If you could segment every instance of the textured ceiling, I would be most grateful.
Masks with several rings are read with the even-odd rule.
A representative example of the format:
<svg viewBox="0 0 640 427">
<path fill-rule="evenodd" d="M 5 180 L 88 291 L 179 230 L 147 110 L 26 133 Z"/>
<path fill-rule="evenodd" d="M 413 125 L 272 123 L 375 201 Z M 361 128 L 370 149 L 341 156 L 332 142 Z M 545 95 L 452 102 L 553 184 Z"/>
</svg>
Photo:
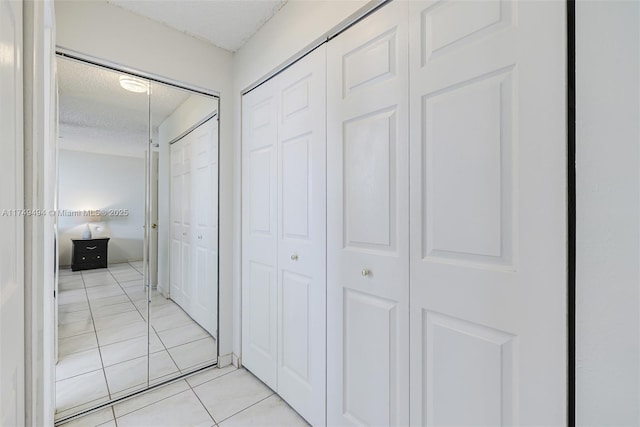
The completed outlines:
<svg viewBox="0 0 640 427">
<path fill-rule="evenodd" d="M 118 84 L 121 73 L 62 58 L 57 58 L 57 70 L 59 93 L 60 148 L 81 151 L 132 156 L 143 156 L 148 143 L 149 129 L 149 107 L 151 111 L 152 131 L 155 138 L 160 124 L 191 96 L 200 96 L 163 84 L 151 83 L 151 95 L 126 91 Z M 211 97 L 212 105 L 218 101 Z"/>
<path fill-rule="evenodd" d="M 237 50 L 265 23 L 285 4 L 287 0 L 162 0 L 158 1 L 148 0 L 108 0 L 108 2 L 140 15 L 144 16 L 195 37 L 209 42 L 217 46 L 233 52 Z"/>
</svg>

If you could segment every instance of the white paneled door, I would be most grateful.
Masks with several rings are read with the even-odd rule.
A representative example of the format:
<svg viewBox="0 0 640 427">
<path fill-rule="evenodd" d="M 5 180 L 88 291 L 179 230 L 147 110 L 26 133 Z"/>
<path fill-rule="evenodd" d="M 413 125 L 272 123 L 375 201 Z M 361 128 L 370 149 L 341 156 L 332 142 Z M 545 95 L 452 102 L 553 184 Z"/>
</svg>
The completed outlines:
<svg viewBox="0 0 640 427">
<path fill-rule="evenodd" d="M 218 275 L 218 121 L 216 116 L 193 131 L 193 170 L 192 187 L 194 195 L 193 199 L 193 234 L 195 238 L 192 239 L 193 266 L 192 280 L 194 285 L 190 307 L 188 311 L 189 315 L 215 338 L 217 339 Z"/>
<path fill-rule="evenodd" d="M 468 426 L 531 425 L 557 426 L 566 424 L 566 266 L 566 170 L 565 3 L 530 1 L 411 1 L 410 6 L 411 214 L 411 424 L 425 426 L 463 425 Z"/>
<path fill-rule="evenodd" d="M 170 296 L 178 305 L 215 338 L 217 334 L 218 226 L 218 121 L 216 115 L 198 127 L 178 141 L 171 145 L 171 205 Z"/>
<path fill-rule="evenodd" d="M 10 214 L 11 210 L 19 209 L 24 206 L 22 161 L 23 157 L 22 72 L 22 2 L 4 1 L 0 3 L 0 86 L 0 143 L 0 208 L 8 211 L 0 217 L 0 232 L 2 236 L 0 251 L 0 387 L 0 426 L 16 426 L 25 425 L 24 354 L 24 334 L 23 239 L 24 217 L 18 213 Z"/>
<path fill-rule="evenodd" d="M 326 51 L 323 45 L 282 73 L 243 96 L 243 237 L 242 286 L 243 364 L 271 387 L 299 413 L 314 425 L 325 425 L 326 332 L 326 141 L 325 104 L 326 100 L 325 77 Z"/>
<path fill-rule="evenodd" d="M 328 348 L 327 365 L 327 424 L 331 426 L 401 426 L 409 423 L 409 358 L 409 150 L 407 2 L 397 1 L 388 5 L 329 42 L 327 60 L 327 301 L 328 308 L 327 325 Z"/>
<path fill-rule="evenodd" d="M 242 97 L 242 105 L 242 288 L 242 363 L 271 388 L 277 389 L 277 262 L 278 258 L 277 245 L 278 240 L 277 227 L 277 112 L 276 80 L 270 80 Z"/>
<path fill-rule="evenodd" d="M 190 152 L 191 148 L 190 139 L 186 137 L 171 145 L 171 235 L 170 258 L 171 262 L 170 271 L 170 294 L 172 299 L 181 306 L 185 306 L 189 300 L 190 292 L 189 262 L 190 258 L 190 209 L 186 207 L 190 204 L 191 193 L 190 188 Z"/>
<path fill-rule="evenodd" d="M 322 46 L 277 77 L 279 106 L 278 123 L 278 338 L 278 394 L 313 425 L 325 425 L 326 319 L 326 131 L 325 113 L 326 93 L 326 47 Z"/>
</svg>

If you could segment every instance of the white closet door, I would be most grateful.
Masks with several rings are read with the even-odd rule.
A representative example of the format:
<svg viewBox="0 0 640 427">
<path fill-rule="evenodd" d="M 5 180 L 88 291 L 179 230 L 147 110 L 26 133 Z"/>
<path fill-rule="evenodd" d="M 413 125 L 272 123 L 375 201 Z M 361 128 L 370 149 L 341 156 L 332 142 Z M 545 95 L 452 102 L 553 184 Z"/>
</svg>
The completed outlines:
<svg viewBox="0 0 640 427">
<path fill-rule="evenodd" d="M 192 196 L 192 145 L 193 135 L 189 134 L 171 146 L 172 184 L 171 204 L 172 208 L 171 257 L 171 283 L 170 294 L 172 299 L 186 311 L 190 311 L 193 288 L 192 241 L 196 239 L 192 234 L 196 231 L 192 226 L 193 219 Z"/>
<path fill-rule="evenodd" d="M 242 364 L 273 389 L 277 389 L 277 207 L 277 100 L 275 83 L 271 80 L 243 96 L 242 115 L 242 320 Z"/>
<path fill-rule="evenodd" d="M 192 172 L 193 166 L 192 162 L 193 138 L 191 133 L 183 138 L 183 167 L 182 190 L 182 225 L 183 235 L 181 245 L 182 282 L 180 290 L 176 296 L 172 294 L 172 298 L 187 311 L 190 305 L 192 294 L 193 283 L 192 252 L 192 242 L 194 238 L 194 230 L 192 226 L 193 220 L 192 195 Z"/>
<path fill-rule="evenodd" d="M 193 241 L 193 289 L 188 314 L 214 337 L 217 337 L 217 304 L 218 236 L 217 201 L 218 193 L 218 123 L 217 118 L 212 118 L 193 131 L 193 185 L 194 221 L 193 225 L 195 237 Z"/>
<path fill-rule="evenodd" d="M 279 177 L 278 232 L 278 394 L 313 425 L 325 426 L 326 324 L 326 197 L 326 131 L 325 113 L 326 91 L 326 47 L 322 46 L 277 77 L 279 102 L 278 127 L 278 173 Z"/>
<path fill-rule="evenodd" d="M 182 208 L 183 180 L 183 141 L 179 141 L 170 146 L 171 162 L 171 229 L 170 234 L 171 238 L 170 249 L 170 293 L 173 299 L 180 298 L 182 291 L 182 243 L 183 239 Z"/>
<path fill-rule="evenodd" d="M 529 425 L 560 426 L 566 423 L 566 302 L 566 86 L 565 2 L 509 1 L 410 2 L 411 51 L 411 424 L 429 426 L 459 425 L 472 426 Z"/>
<path fill-rule="evenodd" d="M 328 43 L 327 156 L 327 222 L 328 352 L 327 369 L 328 405 L 327 424 L 332 426 L 345 425 L 390 426 L 407 425 L 409 420 L 409 397 L 408 340 L 409 254 L 408 227 L 409 211 L 408 80 L 407 1 L 392 2 Z"/>
</svg>

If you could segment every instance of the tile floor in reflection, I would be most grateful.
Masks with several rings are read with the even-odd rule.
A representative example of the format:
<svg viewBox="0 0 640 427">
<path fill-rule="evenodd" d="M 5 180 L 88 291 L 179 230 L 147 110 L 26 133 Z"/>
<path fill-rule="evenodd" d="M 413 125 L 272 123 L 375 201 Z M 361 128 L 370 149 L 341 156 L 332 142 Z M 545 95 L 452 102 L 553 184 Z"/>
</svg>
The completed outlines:
<svg viewBox="0 0 640 427">
<path fill-rule="evenodd" d="M 56 367 L 56 419 L 72 414 L 147 387 L 147 372 L 150 385 L 214 362 L 216 355 L 216 341 L 187 315 L 177 304 L 152 290 L 150 308 L 151 325 L 146 325 L 146 292 L 142 283 L 142 262 L 111 264 L 109 268 L 74 272 L 69 269 L 60 270 L 58 304 L 58 330 L 59 358 Z M 181 395 L 174 398 L 182 405 L 184 399 Z M 147 368 L 147 349 L 150 355 Z"/>
</svg>

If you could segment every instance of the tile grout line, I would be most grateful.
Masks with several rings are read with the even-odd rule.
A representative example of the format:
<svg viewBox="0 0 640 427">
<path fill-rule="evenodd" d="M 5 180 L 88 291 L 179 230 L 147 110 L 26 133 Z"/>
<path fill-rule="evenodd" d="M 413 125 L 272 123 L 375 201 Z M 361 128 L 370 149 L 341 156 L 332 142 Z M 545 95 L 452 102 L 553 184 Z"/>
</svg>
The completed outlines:
<svg viewBox="0 0 640 427">
<path fill-rule="evenodd" d="M 141 313 L 139 309 L 124 288 L 120 283 L 120 281 L 114 276 L 112 272 L 107 269 L 112 278 L 114 279 L 122 291 L 129 301 L 135 308 L 135 309 L 140 315 L 144 321 L 149 322 L 150 320 L 151 319 L 146 319 L 144 315 Z M 149 318 L 148 313 L 149 315 L 149 310 L 147 310 L 147 315 Z M 145 286 L 143 285 L 143 287 L 147 287 Z M 139 279 L 134 279 L 137 280 Z M 148 303 L 147 306 L 148 308 Z"/>
<path fill-rule="evenodd" d="M 147 337 L 148 349 L 147 354 L 148 360 L 148 364 L 147 387 L 149 387 L 151 382 L 150 373 L 150 358 L 151 354 L 159 353 L 164 350 L 160 350 L 157 352 L 151 353 L 150 348 L 150 342 L 151 338 L 149 333 L 150 329 L 155 333 L 164 348 L 164 349 L 174 364 L 179 373 L 183 373 L 166 346 L 153 326 L 151 322 L 150 298 L 149 297 L 150 290 L 147 285 L 143 283 L 143 288 L 147 289 L 147 316 L 142 315 L 137 305 L 133 301 L 124 288 L 111 272 L 110 273 L 134 306 L 139 313 L 147 323 L 148 328 Z M 140 273 L 137 269 L 127 262 L 130 266 Z"/>
<path fill-rule="evenodd" d="M 176 367 L 181 374 L 183 372 L 182 371 L 176 362 L 162 339 L 156 330 L 154 326 L 150 324 L 150 328 L 158 338 L 165 350 L 169 356 L 169 357 Z"/>
<path fill-rule="evenodd" d="M 214 423 L 214 427 L 219 425 L 217 421 L 209 410 L 204 404 L 199 396 L 190 384 L 187 382 L 189 389 L 194 395 Z"/>
<path fill-rule="evenodd" d="M 187 384 L 205 410 L 207 412 L 214 422 L 217 427 L 219 423 L 213 415 L 204 404 L 201 399 L 197 392 L 195 391 L 193 386 L 187 381 Z M 238 369 L 234 369 L 234 370 L 220 376 L 212 379 L 203 383 L 202 383 L 194 387 L 198 387 L 209 382 L 213 381 L 233 372 L 236 372 L 240 370 Z M 235 414 L 232 415 L 220 421 L 221 422 L 222 422 L 232 416 L 237 415 Z M 241 410 L 237 413 L 242 412 Z"/>
<path fill-rule="evenodd" d="M 272 390 L 270 388 L 271 394 L 248 406 L 236 412 L 231 415 L 220 421 L 220 423 L 224 422 L 241 413 L 249 409 L 254 406 L 255 406 L 264 401 L 272 397 L 277 394 Z"/>
<path fill-rule="evenodd" d="M 102 366 L 102 370 L 105 383 L 107 390 L 109 400 L 111 400 L 111 392 L 108 380 L 106 375 L 106 371 L 104 363 L 102 356 L 100 341 L 99 341 L 96 327 L 91 306 L 91 302 L 87 291 L 85 279 L 84 274 L 82 274 L 82 279 L 85 286 L 85 291 L 87 295 L 87 300 L 88 302 L 91 319 L 96 337 L 96 341 L 98 345 L 98 352 L 100 357 L 100 361 Z"/>
<path fill-rule="evenodd" d="M 116 405 L 111 405 L 110 408 L 111 410 L 114 423 L 116 426 L 117 427 L 118 425 L 117 419 L 116 416 L 114 406 Z"/>
<path fill-rule="evenodd" d="M 146 356 L 147 360 L 147 369 L 146 388 L 149 388 L 150 378 L 149 370 L 150 368 L 150 358 L 151 354 L 149 350 L 149 331 L 150 321 L 149 310 L 148 291 L 146 296 L 147 304 L 147 314 L 146 318 L 140 311 L 138 307 L 130 296 L 113 273 L 112 271 L 107 268 L 107 270 L 110 275 L 116 282 L 125 296 L 126 296 L 129 301 L 135 308 L 138 313 L 147 324 L 147 352 Z M 143 282 L 143 288 L 146 288 L 146 286 Z M 124 391 L 125 390 L 121 390 L 120 393 Z M 121 342 L 127 341 L 126 339 Z M 115 364 L 110 366 L 115 366 Z M 145 357 L 144 355 L 141 357 Z"/>
<path fill-rule="evenodd" d="M 129 412 L 123 414 L 116 418 L 121 418 L 125 416 L 133 413 L 148 407 L 157 403 L 168 399 L 184 392 L 189 391 L 189 389 L 186 389 L 179 392 L 177 392 L 154 401 Z M 115 409 L 114 411 L 114 418 L 115 416 Z M 186 382 L 186 379 L 182 380 Z M 111 406 L 115 408 L 115 405 Z"/>
<path fill-rule="evenodd" d="M 152 352 L 149 354 L 154 354 L 164 351 L 169 352 L 169 349 L 174 349 L 185 345 L 212 338 L 210 335 L 203 337 L 194 339 L 168 348 L 154 327 L 154 331 L 164 348 L 165 349 Z M 139 336 L 125 339 L 112 342 L 99 347 L 105 347 L 118 344 L 121 344 L 128 341 L 145 337 L 141 335 Z M 143 355 L 130 358 L 107 366 L 108 367 L 112 366 L 142 357 L 146 357 Z M 67 355 L 75 354 L 96 349 L 98 346 L 84 350 L 76 351 Z M 92 331 L 64 338 L 70 338 L 91 333 L 97 336 L 96 331 Z M 186 324 L 184 325 L 180 325 L 174 328 L 167 329 L 159 332 L 164 332 L 171 331 L 190 324 Z M 115 316 L 131 312 L 136 310 L 132 310 L 127 312 L 113 314 L 105 317 Z M 188 368 L 193 368 L 198 365 L 195 365 Z M 76 374 L 72 377 L 78 376 Z M 206 362 L 202 363 L 206 365 Z"/>
<path fill-rule="evenodd" d="M 90 401 L 80 403 L 65 410 L 68 411 L 72 409 L 80 406 L 85 405 L 91 402 L 100 400 L 106 397 L 110 399 L 110 392 L 106 376 L 106 372 L 104 370 L 104 366 L 97 336 L 97 332 L 95 328 L 95 324 L 92 313 L 91 309 L 91 305 L 88 294 L 86 289 L 86 285 L 84 275 L 80 271 L 80 277 L 82 281 L 86 300 L 89 308 L 89 313 L 91 321 L 93 328 L 93 332 L 96 338 L 98 352 L 102 367 L 103 368 L 83 373 L 86 374 L 92 372 L 97 372 L 98 370 L 102 370 L 105 383 L 107 390 L 107 395 Z M 76 377 L 83 374 L 79 374 L 72 377 L 65 378 L 65 380 Z M 56 383 L 58 380 L 56 377 Z"/>
<path fill-rule="evenodd" d="M 103 369 L 103 367 L 100 368 L 78 374 L 65 378 L 57 379 L 56 377 L 56 382 L 60 381 L 64 381 L 79 377 L 80 376 L 85 375 L 90 373 L 94 373 Z M 92 349 L 90 350 L 94 350 L 96 349 Z"/>
<path fill-rule="evenodd" d="M 121 342 L 128 341 L 125 340 L 104 345 L 101 345 L 100 341 L 98 338 L 97 330 L 95 324 L 91 307 L 91 301 L 86 290 L 86 284 L 84 274 L 82 274 L 82 279 L 85 286 L 85 292 L 87 296 L 87 300 L 89 304 L 89 309 L 96 336 L 96 340 L 98 344 L 98 349 L 102 366 L 102 369 L 109 396 L 109 400 L 113 399 L 112 395 L 117 393 L 116 392 L 112 393 L 110 389 L 109 382 L 106 375 L 106 367 L 103 360 L 102 355 L 102 348 L 108 345 L 115 344 Z M 106 271 L 111 277 L 117 283 L 121 290 L 127 297 L 130 303 L 135 307 L 136 311 L 141 315 L 136 305 L 123 288 L 120 283 L 107 267 Z M 122 313 L 118 313 L 113 315 L 124 314 Z M 109 284 L 106 284 L 102 286 L 109 286 Z M 116 364 L 108 366 L 110 367 L 116 365 Z"/>
<path fill-rule="evenodd" d="M 191 385 L 188 381 L 189 377 L 182 380 L 185 381 L 188 387 L 187 389 L 181 391 L 162 398 L 147 404 L 127 413 L 120 416 L 121 417 L 143 409 L 156 403 L 173 397 L 190 389 L 197 395 L 197 394 Z M 237 371 L 237 368 L 233 370 L 199 384 L 195 387 L 214 381 L 227 375 Z M 212 416 L 213 421 L 215 422 L 215 420 Z M 212 369 L 218 369 L 217 367 Z"/>
<path fill-rule="evenodd" d="M 150 363 L 150 355 L 165 351 L 172 361 L 180 374 L 185 373 L 179 367 L 158 333 L 151 323 L 150 305 L 151 301 L 147 298 L 147 314 L 146 318 L 140 311 L 140 310 L 128 294 L 118 279 L 117 279 L 110 270 L 109 272 L 111 275 L 118 284 L 127 297 L 139 313 L 147 323 L 148 329 L 152 329 L 158 338 L 165 350 L 160 350 L 156 352 L 147 351 L 148 363 L 148 367 Z M 147 387 L 149 386 L 152 380 L 149 373 L 147 376 Z M 158 379 L 171 375 L 171 374 L 159 377 Z M 150 340 L 150 334 L 147 334 L 147 339 Z M 143 289 L 148 287 L 144 284 L 143 284 Z M 129 262 L 128 264 L 137 271 Z M 175 329 L 176 328 L 170 328 L 166 330 Z M 148 340 L 148 346 L 150 346 L 150 342 Z M 126 339 L 121 342 L 127 341 Z M 133 281 L 139 279 L 134 279 Z M 129 360 L 136 359 L 134 358 Z M 119 363 L 126 362 L 124 361 Z"/>
<path fill-rule="evenodd" d="M 91 332 L 87 332 L 70 336 L 64 338 L 68 338 L 89 333 L 93 333 L 96 340 L 98 353 L 100 358 L 101 368 L 75 375 L 64 379 L 66 380 L 90 373 L 100 371 L 102 371 L 107 391 L 107 395 L 91 401 L 80 403 L 65 410 L 65 411 L 69 411 L 73 409 L 107 397 L 110 401 L 112 399 L 112 395 L 106 373 L 106 369 L 102 355 L 102 346 L 99 341 L 92 308 L 92 300 L 89 296 L 87 288 L 85 274 L 81 271 L 78 276 L 80 278 L 77 281 L 82 283 L 82 287 L 76 290 L 83 290 L 88 309 L 89 315 L 91 320 L 91 324 L 93 328 Z M 143 317 L 138 308 L 119 282 L 108 268 L 106 271 L 111 277 L 117 283 L 121 290 L 128 298 L 130 303 L 134 306 L 136 311 Z M 81 351 L 78 352 L 70 353 L 66 356 L 83 352 Z M 101 286 L 100 285 L 96 286 L 92 286 L 89 288 L 96 288 Z M 97 348 L 92 348 L 83 351 L 95 350 Z M 111 285 L 107 283 L 102 286 L 108 286 Z M 85 310 L 76 310 L 80 312 Z M 114 315 L 121 314 L 123 313 L 117 313 Z M 115 419 L 115 412 L 114 414 L 114 421 Z M 96 298 L 98 301 L 100 298 Z"/>
</svg>

